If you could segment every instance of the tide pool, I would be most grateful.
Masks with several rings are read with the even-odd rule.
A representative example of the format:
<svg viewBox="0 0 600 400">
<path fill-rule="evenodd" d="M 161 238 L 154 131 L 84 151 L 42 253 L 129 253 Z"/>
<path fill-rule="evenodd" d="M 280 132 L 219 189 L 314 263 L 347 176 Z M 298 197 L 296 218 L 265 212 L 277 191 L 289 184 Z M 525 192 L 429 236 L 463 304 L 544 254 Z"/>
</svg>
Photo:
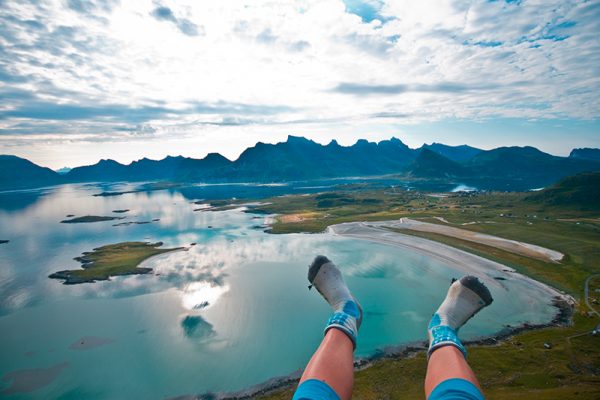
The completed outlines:
<svg viewBox="0 0 600 400">
<path fill-rule="evenodd" d="M 94 197 L 101 187 L 93 185 L 66 185 L 34 192 L 12 193 L 25 199 L 23 207 L 6 207 L 0 210 L 0 238 L 11 242 L 0 245 L 0 376 L 20 376 L 39 385 L 27 393 L 3 394 L 7 398 L 117 399 L 134 398 L 159 399 L 199 393 L 239 390 L 302 369 L 321 340 L 323 328 L 331 310 L 315 290 L 308 291 L 307 268 L 315 255 L 325 254 L 339 265 L 365 313 L 356 351 L 357 356 L 368 356 L 388 346 L 426 340 L 426 323 L 443 298 L 451 279 L 462 275 L 440 260 L 421 253 L 375 243 L 323 234 L 270 235 L 255 227 L 270 217 L 244 213 L 241 209 L 221 212 L 198 211 L 190 196 L 177 191 L 133 193 L 112 197 Z M 67 286 L 47 277 L 51 272 L 80 266 L 73 258 L 96 247 L 124 241 L 163 241 L 165 247 L 189 246 L 189 250 L 163 254 L 141 264 L 154 269 L 153 274 L 121 277 L 105 282 Z M 486 281 L 495 300 L 460 332 L 463 340 L 492 334 L 511 324 L 548 322 L 555 313 L 549 298 L 517 280 L 497 281 L 492 271 Z M 124 220 L 77 224 L 60 224 L 67 215 L 126 216 Z M 112 226 L 123 221 L 155 221 L 144 225 Z M 0 395 L 11 387 L 9 379 L 0 383 Z M 33 376 L 49 378 L 41 387 Z M 229 187 L 228 195 L 235 196 L 235 187 Z M 125 214 L 112 211 L 130 209 Z"/>
</svg>

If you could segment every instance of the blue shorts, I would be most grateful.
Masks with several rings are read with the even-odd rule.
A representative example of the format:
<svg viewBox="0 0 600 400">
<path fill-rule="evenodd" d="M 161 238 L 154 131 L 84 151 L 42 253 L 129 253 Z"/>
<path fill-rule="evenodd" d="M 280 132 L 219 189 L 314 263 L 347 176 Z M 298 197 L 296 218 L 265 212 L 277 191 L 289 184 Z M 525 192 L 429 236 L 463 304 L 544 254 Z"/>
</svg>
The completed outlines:
<svg viewBox="0 0 600 400">
<path fill-rule="evenodd" d="M 483 394 L 480 391 L 474 384 L 466 380 L 458 378 L 453 378 L 444 381 L 437 385 L 431 393 L 427 400 L 484 400 Z"/>
<path fill-rule="evenodd" d="M 484 400 L 483 395 L 475 385 L 463 379 L 454 378 L 446 380 L 436 386 L 427 400 Z M 293 400 L 340 400 L 339 397 L 331 387 L 324 382 L 315 379 L 311 379 L 303 382 L 298 388 L 293 396 Z"/>
<path fill-rule="evenodd" d="M 314 379 L 310 379 L 301 383 L 297 389 L 293 397 L 293 400 L 340 400 L 339 396 L 336 393 L 331 387 L 324 382 L 319 380 Z"/>
</svg>

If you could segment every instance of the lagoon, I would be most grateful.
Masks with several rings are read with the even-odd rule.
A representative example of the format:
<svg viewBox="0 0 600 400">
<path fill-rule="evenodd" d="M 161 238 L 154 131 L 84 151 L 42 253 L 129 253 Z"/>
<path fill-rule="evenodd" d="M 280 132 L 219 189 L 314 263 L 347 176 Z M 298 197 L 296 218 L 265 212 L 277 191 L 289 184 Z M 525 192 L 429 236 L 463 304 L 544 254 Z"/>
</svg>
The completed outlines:
<svg viewBox="0 0 600 400">
<path fill-rule="evenodd" d="M 365 314 L 356 356 L 368 357 L 387 347 L 425 340 L 428 319 L 444 296 L 451 278 L 462 276 L 443 261 L 415 251 L 327 234 L 270 235 L 255 227 L 269 222 L 269 216 L 244 213 L 242 209 L 223 211 L 197 211 L 196 199 L 249 197 L 323 190 L 319 184 L 305 185 L 305 189 L 244 185 L 246 195 L 235 185 L 129 193 L 118 196 L 92 196 L 103 191 L 128 191 L 131 185 L 70 185 L 6 194 L 0 194 L 0 238 L 11 240 L 0 247 L 0 377 L 29 379 L 31 391 L 11 394 L 11 379 L 0 382 L 0 396 L 17 399 L 57 398 L 70 399 L 168 398 L 190 394 L 240 390 L 275 377 L 293 373 L 305 365 L 322 337 L 322 329 L 331 311 L 315 290 L 308 291 L 307 266 L 316 254 L 325 254 L 341 267 L 352 290 L 362 304 Z M 153 274 L 118 277 L 108 281 L 68 286 L 47 277 L 52 272 L 80 267 L 73 258 L 98 246 L 127 241 L 163 242 L 165 247 L 191 246 L 188 251 L 167 253 L 148 260 L 140 266 L 154 268 Z M 556 313 L 547 294 L 533 290 L 518 279 L 495 280 L 496 270 L 482 273 L 495 300 L 460 332 L 465 340 L 496 333 L 508 325 L 549 322 Z M 127 217 L 122 221 L 149 221 L 153 223 L 113 226 L 114 221 L 73 224 L 60 224 L 70 214 Z M 32 369 L 50 378 L 43 386 L 32 384 Z"/>
</svg>

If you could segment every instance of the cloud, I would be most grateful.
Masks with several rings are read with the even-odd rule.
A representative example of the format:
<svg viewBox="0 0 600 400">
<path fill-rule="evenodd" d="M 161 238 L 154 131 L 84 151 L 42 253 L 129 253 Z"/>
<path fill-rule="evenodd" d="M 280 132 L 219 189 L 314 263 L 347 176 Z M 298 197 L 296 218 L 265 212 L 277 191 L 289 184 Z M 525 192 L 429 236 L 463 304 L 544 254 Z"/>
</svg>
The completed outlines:
<svg viewBox="0 0 600 400">
<path fill-rule="evenodd" d="M 150 13 L 154 18 L 160 21 L 166 21 L 171 22 L 184 34 L 188 36 L 197 36 L 203 34 L 203 29 L 188 19 L 184 18 L 177 18 L 169 7 L 163 6 L 158 6 Z"/>
<path fill-rule="evenodd" d="M 488 90 L 498 88 L 502 85 L 496 84 L 477 84 L 471 85 L 459 83 L 444 82 L 433 84 L 401 84 L 385 85 L 367 84 L 341 83 L 331 90 L 340 94 L 362 95 L 394 95 L 412 92 L 429 93 L 459 93 Z"/>
<path fill-rule="evenodd" d="M 282 106 L 258 105 L 222 102 L 208 103 L 198 102 L 190 104 L 185 107 L 178 109 L 161 106 L 140 106 L 134 107 L 123 104 L 90 105 L 72 104 L 60 104 L 39 100 L 32 94 L 27 92 L 15 92 L 14 97 L 23 100 L 29 100 L 12 109 L 0 110 L 0 120 L 11 118 L 62 121 L 107 119 L 117 122 L 139 123 L 151 120 L 174 118 L 189 114 L 216 114 L 221 115 L 226 114 L 249 115 L 272 115 L 290 110 L 290 107 Z M 236 117 L 226 117 L 222 124 L 233 125 L 235 121 L 245 121 Z"/>
<path fill-rule="evenodd" d="M 25 2 L 5 0 L 0 8 L 0 109 L 0 150 L 16 143 L 42 148 L 45 144 L 82 141 L 113 142 L 122 138 L 149 137 L 165 145 L 184 137 L 226 147 L 235 136 L 237 146 L 254 144 L 249 140 L 277 141 L 292 131 L 302 135 L 323 136 L 323 142 L 349 135 L 395 132 L 398 124 L 416 125 L 447 119 L 478 121 L 497 118 L 518 118 L 536 121 L 557 119 L 578 121 L 600 119 L 600 3 L 581 0 L 529 2 L 439 0 L 435 2 L 368 0 L 359 1 L 319 0 L 265 2 L 202 2 L 190 0 L 88 1 Z M 136 150 L 143 157 L 144 146 Z"/>
</svg>

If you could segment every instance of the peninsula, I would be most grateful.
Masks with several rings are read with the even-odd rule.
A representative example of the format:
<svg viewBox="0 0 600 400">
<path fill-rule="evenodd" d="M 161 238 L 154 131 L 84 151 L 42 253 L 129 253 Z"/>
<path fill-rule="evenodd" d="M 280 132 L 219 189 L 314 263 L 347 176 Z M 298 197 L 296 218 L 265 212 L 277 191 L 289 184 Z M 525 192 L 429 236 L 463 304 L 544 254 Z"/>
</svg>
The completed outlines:
<svg viewBox="0 0 600 400">
<path fill-rule="evenodd" d="M 143 268 L 137 267 L 141 262 L 156 255 L 178 250 L 185 249 L 182 247 L 161 249 L 162 242 L 151 243 L 145 242 L 124 242 L 95 248 L 92 252 L 84 252 L 82 256 L 73 259 L 82 263 L 82 269 L 66 270 L 59 271 L 49 275 L 49 278 L 63 280 L 66 285 L 95 282 L 101 280 L 108 280 L 111 276 L 116 276 L 140 274 L 146 274 L 151 272 L 152 268 Z"/>
</svg>

